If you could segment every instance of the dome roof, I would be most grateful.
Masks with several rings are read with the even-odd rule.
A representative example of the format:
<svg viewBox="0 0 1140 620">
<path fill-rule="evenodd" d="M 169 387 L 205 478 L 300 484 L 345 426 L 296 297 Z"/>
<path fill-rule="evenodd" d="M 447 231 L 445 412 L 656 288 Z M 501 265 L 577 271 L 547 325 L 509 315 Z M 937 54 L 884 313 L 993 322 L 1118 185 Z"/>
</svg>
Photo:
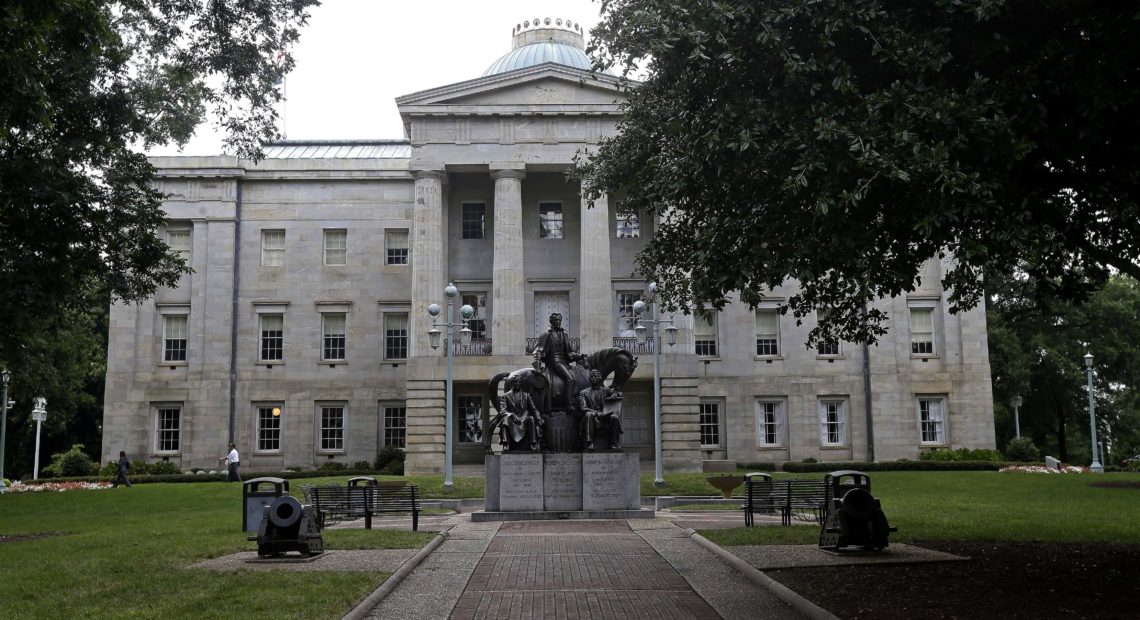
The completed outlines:
<svg viewBox="0 0 1140 620">
<path fill-rule="evenodd" d="M 485 71 L 484 76 L 495 75 L 546 63 L 555 63 L 585 70 L 591 69 L 591 62 L 584 51 L 584 40 L 581 26 L 569 20 L 547 18 L 524 21 L 513 29 L 513 49 L 498 59 Z"/>
</svg>

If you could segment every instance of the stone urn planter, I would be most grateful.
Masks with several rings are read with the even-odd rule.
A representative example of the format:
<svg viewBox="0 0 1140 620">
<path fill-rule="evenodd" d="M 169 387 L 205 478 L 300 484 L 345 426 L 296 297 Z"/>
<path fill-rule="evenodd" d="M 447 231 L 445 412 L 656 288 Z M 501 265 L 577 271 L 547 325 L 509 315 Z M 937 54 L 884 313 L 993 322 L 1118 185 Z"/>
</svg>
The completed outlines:
<svg viewBox="0 0 1140 620">
<path fill-rule="evenodd" d="M 741 476 L 733 475 L 727 476 L 707 476 L 706 479 L 709 484 L 720 491 L 724 499 L 731 499 L 733 490 L 741 485 L 745 479 Z"/>
</svg>

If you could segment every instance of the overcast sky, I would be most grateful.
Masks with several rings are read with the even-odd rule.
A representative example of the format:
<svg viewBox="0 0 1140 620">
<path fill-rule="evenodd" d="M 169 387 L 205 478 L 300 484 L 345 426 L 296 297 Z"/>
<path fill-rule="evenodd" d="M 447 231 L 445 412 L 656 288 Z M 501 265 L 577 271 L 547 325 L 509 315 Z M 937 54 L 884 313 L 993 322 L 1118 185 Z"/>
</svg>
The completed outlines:
<svg viewBox="0 0 1140 620">
<path fill-rule="evenodd" d="M 287 139 L 401 139 L 406 137 L 393 99 L 406 94 L 480 77 L 494 61 L 511 50 L 511 29 L 522 21 L 549 17 L 578 22 L 586 33 L 597 23 L 600 4 L 594 0 L 421 0 L 417 2 L 382 0 L 323 0 L 323 5 L 314 9 L 293 53 L 297 64 L 286 80 L 285 131 Z M 221 138 L 212 122 L 200 127 L 194 139 L 180 152 L 187 155 L 211 155 L 221 152 Z M 151 150 L 151 154 L 179 154 L 174 147 Z"/>
</svg>

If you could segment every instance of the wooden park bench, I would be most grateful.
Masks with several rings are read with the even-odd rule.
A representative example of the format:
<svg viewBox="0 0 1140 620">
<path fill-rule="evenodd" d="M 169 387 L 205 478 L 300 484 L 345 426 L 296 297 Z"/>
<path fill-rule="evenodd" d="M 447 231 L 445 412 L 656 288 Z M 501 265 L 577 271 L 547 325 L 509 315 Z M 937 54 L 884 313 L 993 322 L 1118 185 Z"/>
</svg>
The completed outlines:
<svg viewBox="0 0 1140 620">
<path fill-rule="evenodd" d="M 754 526 L 754 513 L 775 514 L 778 510 L 783 525 L 790 525 L 793 518 L 822 523 L 826 516 L 827 506 L 827 489 L 824 480 L 798 479 L 772 480 L 771 475 L 763 473 L 752 473 L 746 475 L 745 485 L 746 503 L 743 507 L 745 511 L 745 526 Z"/>
<path fill-rule="evenodd" d="M 377 481 L 369 476 L 349 479 L 347 487 L 334 484 L 301 486 L 305 503 L 311 505 L 317 513 L 321 528 L 344 520 L 364 518 L 366 529 L 371 529 L 373 515 L 385 513 L 412 513 L 412 531 L 418 531 L 418 518 L 421 508 L 417 497 L 418 487 L 403 481 Z"/>
</svg>

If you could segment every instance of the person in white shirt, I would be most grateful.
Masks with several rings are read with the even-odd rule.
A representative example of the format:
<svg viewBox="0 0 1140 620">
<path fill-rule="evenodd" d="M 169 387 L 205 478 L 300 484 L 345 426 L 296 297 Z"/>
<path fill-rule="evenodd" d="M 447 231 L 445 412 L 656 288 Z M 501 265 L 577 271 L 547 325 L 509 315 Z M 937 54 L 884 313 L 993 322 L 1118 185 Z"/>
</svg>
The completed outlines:
<svg viewBox="0 0 1140 620">
<path fill-rule="evenodd" d="M 239 471 L 239 463 L 240 459 L 234 443 L 229 443 L 229 452 L 227 456 L 219 460 L 224 461 L 227 465 L 227 475 L 225 481 L 228 482 L 234 481 L 241 482 Z"/>
</svg>

